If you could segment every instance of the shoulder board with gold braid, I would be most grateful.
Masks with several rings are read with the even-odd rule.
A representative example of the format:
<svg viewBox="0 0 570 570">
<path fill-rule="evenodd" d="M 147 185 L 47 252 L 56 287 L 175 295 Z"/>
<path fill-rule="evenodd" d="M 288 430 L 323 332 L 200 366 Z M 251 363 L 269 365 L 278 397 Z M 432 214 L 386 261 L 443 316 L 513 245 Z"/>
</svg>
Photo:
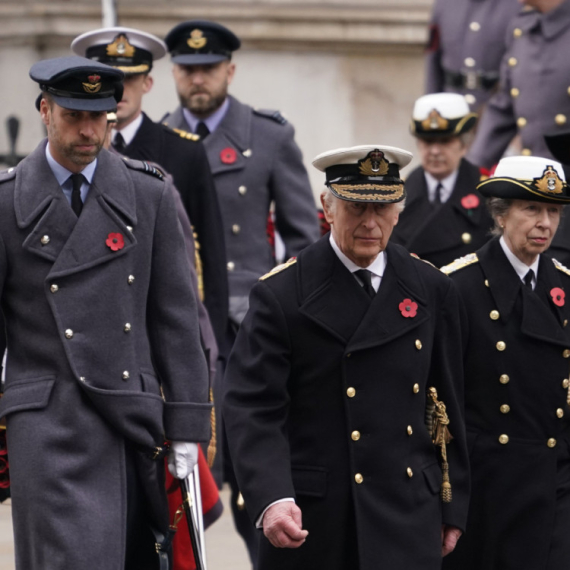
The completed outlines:
<svg viewBox="0 0 570 570">
<path fill-rule="evenodd" d="M 129 168 L 142 172 L 149 174 L 160 180 L 164 180 L 165 176 L 163 172 L 158 168 L 154 165 L 148 162 L 144 161 L 131 159 L 127 157 L 122 157 Z"/>
<path fill-rule="evenodd" d="M 556 259 L 552 259 L 553 262 L 556 268 L 562 272 L 570 276 L 570 269 L 565 266 L 557 260 Z"/>
<path fill-rule="evenodd" d="M 477 256 L 474 252 L 466 256 L 456 259 L 452 263 L 445 266 L 439 269 L 445 274 L 448 275 L 457 271 L 463 268 L 478 262 L 479 261 Z"/>
<path fill-rule="evenodd" d="M 424 259 L 420 258 L 417 254 L 413 253 L 410 253 L 411 256 L 431 266 L 435 269 L 439 269 L 437 267 L 430 262 Z"/>
<path fill-rule="evenodd" d="M 279 273 L 289 267 L 295 264 L 297 260 L 294 256 L 287 261 L 273 268 L 271 271 L 259 278 L 260 281 L 268 278 Z"/>
<path fill-rule="evenodd" d="M 180 129 L 172 127 L 166 122 L 163 122 L 162 125 L 166 127 L 171 131 L 175 133 L 184 139 L 189 140 L 196 142 L 200 140 L 200 136 L 196 134 Z"/>
</svg>

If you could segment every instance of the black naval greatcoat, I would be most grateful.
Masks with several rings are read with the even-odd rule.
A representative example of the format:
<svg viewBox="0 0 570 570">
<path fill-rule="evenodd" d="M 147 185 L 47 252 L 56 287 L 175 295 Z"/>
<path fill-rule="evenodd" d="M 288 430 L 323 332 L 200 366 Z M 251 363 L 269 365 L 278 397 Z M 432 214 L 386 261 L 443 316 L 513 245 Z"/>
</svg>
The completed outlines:
<svg viewBox="0 0 570 570">
<path fill-rule="evenodd" d="M 224 346 L 228 315 L 228 285 L 224 237 L 221 230 L 222 222 L 218 200 L 206 154 L 202 143 L 185 138 L 168 127 L 152 121 L 143 112 L 143 120 L 134 138 L 126 148 L 124 154 L 131 158 L 155 162 L 161 166 L 172 176 L 174 184 L 181 195 L 182 200 L 192 224 L 196 230 L 200 256 L 203 264 L 204 300 L 220 349 Z"/>
<path fill-rule="evenodd" d="M 475 188 L 481 179 L 480 169 L 462 158 L 454 188 L 448 200 L 440 206 L 434 206 L 429 200 L 424 170 L 421 166 L 415 169 L 405 181 L 406 193 L 406 205 L 392 234 L 391 241 L 397 243 L 438 267 L 442 266 L 481 247 L 490 237 L 489 233 L 493 223 L 485 205 L 485 200 Z"/>
<path fill-rule="evenodd" d="M 257 283 L 252 290 L 249 311 L 238 333 L 227 371 L 227 392 L 223 408 L 230 450 L 246 507 L 253 521 L 275 500 L 293 496 L 302 511 L 303 527 L 310 531 L 306 541 L 299 549 L 276 549 L 263 537 L 259 561 L 260 570 L 325 568 L 329 570 L 439 569 L 441 565 L 441 522 L 464 528 L 468 501 L 468 469 L 463 422 L 461 343 L 459 299 L 452 282 L 433 267 L 413 257 L 398 245 L 387 246 L 387 267 L 379 290 L 372 301 L 334 253 L 327 235 L 300 253 L 295 263 Z M 439 450 L 434 447 L 425 425 L 426 392 L 430 386 L 436 387 L 451 419 L 450 429 L 455 439 L 448 447 L 453 502 L 443 504 L 439 495 L 442 478 Z M 405 298 L 418 305 L 416 316 L 406 319 L 399 307 Z"/>
<path fill-rule="evenodd" d="M 469 327 L 465 355 L 465 395 L 466 423 L 472 473 L 472 491 L 467 530 L 454 552 L 444 560 L 445 570 L 563 570 L 570 565 L 570 450 L 570 409 L 567 403 L 570 354 L 570 270 L 556 265 L 546 254 L 540 257 L 537 285 L 534 291 L 524 286 L 504 253 L 498 240 L 494 239 L 475 253 L 444 268 L 457 286 L 466 306 Z M 552 301 L 555 287 L 566 293 L 560 307 Z"/>
</svg>

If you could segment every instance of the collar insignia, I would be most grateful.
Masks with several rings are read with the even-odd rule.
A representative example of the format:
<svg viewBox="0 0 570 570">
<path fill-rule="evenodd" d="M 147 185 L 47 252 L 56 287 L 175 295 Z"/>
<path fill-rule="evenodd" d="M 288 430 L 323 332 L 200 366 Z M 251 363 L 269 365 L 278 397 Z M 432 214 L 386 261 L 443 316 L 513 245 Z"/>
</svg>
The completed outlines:
<svg viewBox="0 0 570 570">
<path fill-rule="evenodd" d="M 108 56 L 115 57 L 133 57 L 137 49 L 129 43 L 127 36 L 123 34 L 119 34 L 112 43 L 107 45 L 106 50 Z"/>
<path fill-rule="evenodd" d="M 366 158 L 358 161 L 360 174 L 367 176 L 383 176 L 387 174 L 389 165 L 388 161 L 384 157 L 384 153 L 376 148 L 375 150 L 369 152 Z"/>
<path fill-rule="evenodd" d="M 198 29 L 194 29 L 190 34 L 190 36 L 187 42 L 190 48 L 195 49 L 200 49 L 205 46 L 207 42 L 207 38 L 205 38 L 202 31 Z"/>
<path fill-rule="evenodd" d="M 550 164 L 545 170 L 541 178 L 535 178 L 534 182 L 536 186 L 541 192 L 549 194 L 559 194 L 563 192 L 564 182 L 559 178 L 558 174 Z"/>
<path fill-rule="evenodd" d="M 443 118 L 437 110 L 438 109 L 433 109 L 425 120 L 421 123 L 423 130 L 444 130 L 448 129 L 449 121 Z"/>
</svg>

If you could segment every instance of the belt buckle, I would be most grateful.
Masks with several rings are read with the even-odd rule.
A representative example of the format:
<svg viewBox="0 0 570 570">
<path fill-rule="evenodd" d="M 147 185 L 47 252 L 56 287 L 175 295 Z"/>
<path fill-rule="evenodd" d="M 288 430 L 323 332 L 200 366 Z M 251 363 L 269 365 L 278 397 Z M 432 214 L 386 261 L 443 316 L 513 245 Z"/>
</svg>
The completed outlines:
<svg viewBox="0 0 570 570">
<path fill-rule="evenodd" d="M 479 73 L 473 70 L 469 70 L 464 72 L 465 80 L 465 85 L 466 89 L 470 90 L 474 90 L 478 88 L 479 84 Z"/>
</svg>

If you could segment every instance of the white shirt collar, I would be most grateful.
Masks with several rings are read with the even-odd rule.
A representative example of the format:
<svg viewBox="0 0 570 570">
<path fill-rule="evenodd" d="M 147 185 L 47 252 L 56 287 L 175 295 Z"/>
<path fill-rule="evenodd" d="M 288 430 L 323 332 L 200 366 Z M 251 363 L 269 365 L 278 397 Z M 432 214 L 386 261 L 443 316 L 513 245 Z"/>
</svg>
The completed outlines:
<svg viewBox="0 0 570 570">
<path fill-rule="evenodd" d="M 199 118 L 194 115 L 185 107 L 182 109 L 184 117 L 192 132 L 195 133 L 199 122 L 204 122 L 212 134 L 226 115 L 230 102 L 227 96 L 225 100 L 222 104 L 212 115 L 204 119 Z"/>
<path fill-rule="evenodd" d="M 459 171 L 457 169 L 447 177 L 439 181 L 424 169 L 424 173 L 428 190 L 428 196 L 430 201 L 434 201 L 437 186 L 440 182 L 442 184 L 441 197 L 441 203 L 445 203 L 449 198 L 453 192 Z"/>
<path fill-rule="evenodd" d="M 368 269 L 372 274 L 371 278 L 373 287 L 377 292 L 380 285 L 381 279 L 385 270 L 387 261 L 385 251 L 380 252 L 373 262 L 368 267 L 364 268 L 357 265 L 342 252 L 336 243 L 333 237 L 333 233 L 331 231 L 329 238 L 330 243 L 333 250 L 345 267 L 352 273 L 362 269 Z"/>
<path fill-rule="evenodd" d="M 530 269 L 532 269 L 534 273 L 533 282 L 532 280 L 533 290 L 536 285 L 540 257 L 539 255 L 530 267 L 520 260 L 509 248 L 503 236 L 501 236 L 499 242 L 507 258 L 515 270 L 520 279 L 524 282 L 524 278 Z"/>
<path fill-rule="evenodd" d="M 114 141 L 117 133 L 120 132 L 125 142 L 125 145 L 128 146 L 134 138 L 140 127 L 143 121 L 143 113 L 141 112 L 138 117 L 126 126 L 119 130 L 113 129 L 112 139 L 114 143 Z"/>
</svg>

